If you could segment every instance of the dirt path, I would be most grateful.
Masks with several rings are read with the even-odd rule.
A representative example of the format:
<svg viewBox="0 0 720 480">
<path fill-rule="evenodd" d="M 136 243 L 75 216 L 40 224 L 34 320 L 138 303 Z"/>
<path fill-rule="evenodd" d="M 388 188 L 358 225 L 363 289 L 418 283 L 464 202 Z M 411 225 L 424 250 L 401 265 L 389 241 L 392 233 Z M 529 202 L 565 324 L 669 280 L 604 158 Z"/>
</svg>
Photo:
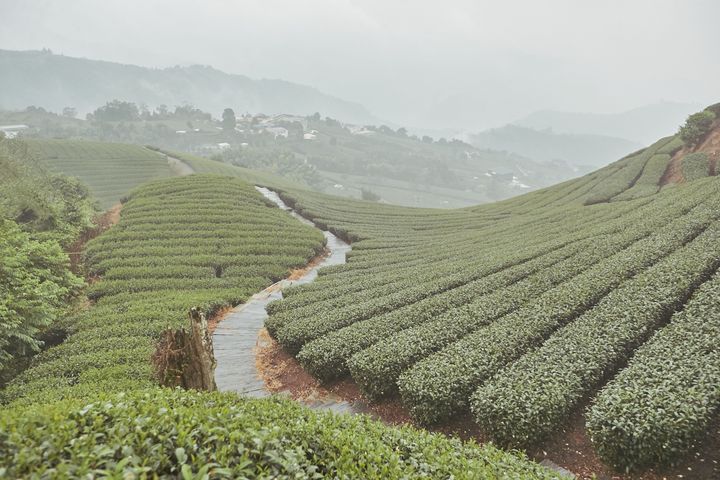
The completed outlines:
<svg viewBox="0 0 720 480">
<path fill-rule="evenodd" d="M 178 176 L 186 176 L 195 173 L 195 170 L 187 163 L 178 158 L 167 155 L 165 155 L 171 170 Z"/>
<path fill-rule="evenodd" d="M 66 250 L 70 259 L 71 269 L 76 274 L 81 273 L 81 264 L 82 256 L 86 243 L 98 236 L 111 227 L 119 222 L 122 204 L 118 203 L 103 213 L 95 217 L 93 221 L 94 226 L 81 234 L 72 244 L 68 246 Z"/>
</svg>

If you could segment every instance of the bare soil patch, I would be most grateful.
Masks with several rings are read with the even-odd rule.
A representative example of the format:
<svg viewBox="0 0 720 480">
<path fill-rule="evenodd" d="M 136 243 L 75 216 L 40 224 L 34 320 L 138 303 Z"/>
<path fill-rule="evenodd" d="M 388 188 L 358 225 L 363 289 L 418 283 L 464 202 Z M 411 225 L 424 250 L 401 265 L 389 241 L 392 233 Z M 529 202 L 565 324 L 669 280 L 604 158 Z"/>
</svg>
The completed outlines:
<svg viewBox="0 0 720 480">
<path fill-rule="evenodd" d="M 66 251 L 70 259 L 71 267 L 71 271 L 77 274 L 82 273 L 81 268 L 82 256 L 85 245 L 91 240 L 95 238 L 119 222 L 122 204 L 118 203 L 103 213 L 96 216 L 93 221 L 94 226 L 82 233 L 72 244 L 67 247 Z M 97 279 L 88 277 L 87 279 L 91 284 Z"/>
<path fill-rule="evenodd" d="M 689 152 L 685 147 L 675 153 L 668 164 L 668 166 L 660 181 L 660 186 L 664 186 L 670 184 L 677 184 L 686 183 L 682 173 L 682 159 Z"/>
<path fill-rule="evenodd" d="M 370 402 L 365 399 L 356 384 L 350 378 L 324 385 L 305 371 L 295 358 L 283 350 L 281 346 L 262 328 L 256 348 L 256 366 L 268 389 L 273 393 L 283 393 L 298 401 L 304 402 L 326 399 L 344 401 L 364 405 L 364 412 L 389 425 L 407 424 L 467 440 L 471 439 L 481 444 L 489 442 L 489 437 L 477 425 L 470 414 L 458 415 L 451 422 L 429 428 L 416 424 L 396 396 L 376 402 Z M 528 456 L 538 462 L 548 460 L 574 473 L 579 479 L 620 480 L 720 479 L 720 421 L 711 429 L 712 433 L 705 443 L 699 446 L 696 453 L 675 467 L 632 474 L 617 471 L 602 462 L 595 452 L 585 429 L 584 408 L 579 408 L 565 425 L 540 446 L 528 449 Z"/>
<path fill-rule="evenodd" d="M 718 165 L 720 162 L 720 122 L 716 122 L 714 127 L 702 143 L 694 148 L 683 147 L 674 154 L 663 176 L 660 181 L 660 186 L 685 183 L 685 180 L 682 174 L 682 160 L 687 154 L 701 152 L 707 154 L 709 161 L 709 174 L 713 176 L 718 174 Z"/>
<path fill-rule="evenodd" d="M 298 280 L 306 275 L 310 271 L 318 265 L 330 254 L 330 250 L 328 248 L 324 248 L 319 254 L 309 260 L 309 262 L 303 267 L 291 270 L 287 280 Z"/>
<path fill-rule="evenodd" d="M 234 307 L 228 306 L 220 309 L 211 316 L 207 321 L 209 334 L 211 335 L 215 330 L 224 317 L 232 311 Z"/>
</svg>

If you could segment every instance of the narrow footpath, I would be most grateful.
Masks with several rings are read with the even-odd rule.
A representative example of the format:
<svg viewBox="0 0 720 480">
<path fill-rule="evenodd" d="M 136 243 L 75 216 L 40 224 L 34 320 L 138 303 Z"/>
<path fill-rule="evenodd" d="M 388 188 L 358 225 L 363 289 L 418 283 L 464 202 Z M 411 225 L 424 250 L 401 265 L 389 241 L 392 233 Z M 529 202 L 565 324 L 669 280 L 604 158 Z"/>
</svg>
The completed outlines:
<svg viewBox="0 0 720 480">
<path fill-rule="evenodd" d="M 215 377 L 219 391 L 233 391 L 253 397 L 264 397 L 270 394 L 256 366 L 256 352 L 266 340 L 261 339 L 260 333 L 268 316 L 265 308 L 268 303 L 282 298 L 282 289 L 290 285 L 297 285 L 313 282 L 320 268 L 331 265 L 344 264 L 346 260 L 346 253 L 351 250 L 351 246 L 328 231 L 323 231 L 326 241 L 327 256 L 314 266 L 306 271 L 301 277 L 293 280 L 285 279 L 270 286 L 252 296 L 247 302 L 236 307 L 223 318 L 213 333 L 214 352 L 217 362 Z M 342 400 L 341 399 L 319 399 L 310 403 L 311 407 L 329 409 L 336 411 L 351 412 L 355 410 L 352 404 Z M 312 222 L 301 216 L 285 204 L 275 192 L 263 187 L 255 187 L 260 193 L 303 223 L 314 226 Z"/>
</svg>

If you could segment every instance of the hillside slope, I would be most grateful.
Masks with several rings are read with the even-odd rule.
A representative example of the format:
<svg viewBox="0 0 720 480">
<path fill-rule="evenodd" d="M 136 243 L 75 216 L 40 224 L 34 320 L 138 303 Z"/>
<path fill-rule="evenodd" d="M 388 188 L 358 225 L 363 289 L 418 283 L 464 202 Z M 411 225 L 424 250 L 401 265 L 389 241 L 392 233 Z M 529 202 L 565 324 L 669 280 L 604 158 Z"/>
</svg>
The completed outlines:
<svg viewBox="0 0 720 480">
<path fill-rule="evenodd" d="M 541 450 L 553 437 L 573 449 L 578 443 L 593 444 L 606 463 L 621 469 L 679 463 L 708 439 L 718 441 L 711 428 L 720 417 L 720 358 L 714 343 L 720 332 L 716 319 L 718 277 L 720 273 L 720 179 L 716 177 L 720 126 L 717 119 L 699 141 L 688 145 L 679 135 L 666 138 L 581 178 L 494 204 L 451 210 L 408 208 L 340 198 L 309 191 L 267 175 L 250 179 L 276 189 L 298 212 L 354 243 L 347 264 L 324 269 L 314 283 L 286 290 L 284 300 L 269 305 L 266 330 L 313 375 L 326 382 L 350 378 L 370 401 L 393 398 L 421 424 L 436 424 L 458 419 L 502 445 Z M 11 398 L 61 394 L 66 390 L 49 386 L 44 371 L 76 383 L 78 368 L 97 358 L 84 350 L 71 363 L 50 354 L 47 364 L 31 370 L 7 390 Z M 92 287 L 103 300 L 116 298 L 125 304 L 124 288 L 143 289 L 146 283 L 109 280 Z M 126 248 L 115 258 L 101 241 L 89 250 L 93 261 L 107 268 L 125 265 Z M 243 178 L 249 171 L 209 161 L 188 158 L 197 167 Z M 716 451 L 708 453 L 708 476 L 718 475 Z M 132 340 L 140 353 L 147 351 L 147 339 Z M 145 378 L 147 363 L 129 373 Z M 152 215 L 145 210 L 140 227 L 146 229 Z M 79 381 L 92 383 L 97 376 L 82 374 Z M 95 317 L 84 320 L 99 332 Z M 125 322 L 117 322 L 118 333 L 126 332 Z M 671 361 L 677 368 L 656 368 Z M 688 174 L 667 175 L 673 168 Z"/>
<path fill-rule="evenodd" d="M 289 292 L 286 299 L 269 307 L 268 331 L 305 369 L 325 382 L 350 376 L 369 399 L 398 398 L 418 422 L 432 424 L 470 413 L 483 433 L 503 445 L 526 447 L 541 446 L 590 400 L 593 411 L 588 426 L 602 457 L 611 464 L 624 468 L 676 462 L 707 434 L 720 414 L 720 359 L 714 353 L 692 359 L 682 353 L 719 334 L 711 308 L 720 266 L 720 183 L 707 161 L 697 178 L 675 184 L 663 183 L 664 174 L 679 152 L 718 147 L 711 141 L 690 149 L 675 137 L 667 137 L 645 149 L 581 178 L 499 203 L 445 212 L 384 207 L 288 190 L 284 195 L 303 213 L 355 242 L 347 265 L 329 270 L 315 283 Z M 652 384 L 653 392 L 668 400 L 666 411 L 645 420 L 642 390 L 606 382 L 617 372 Z M 669 353 L 686 363 L 685 368 L 662 373 L 664 380 L 652 380 L 647 372 L 653 355 Z M 662 338 L 701 322 L 705 331 L 670 345 Z M 698 406 L 691 419 L 678 423 L 683 416 L 684 389 L 691 389 Z M 666 449 L 660 438 L 674 437 L 673 450 Z M 635 350 L 644 344 L 642 360 L 632 361 Z M 590 399 L 600 389 L 597 404 Z"/>
<path fill-rule="evenodd" d="M 22 109 L 30 105 L 38 105 L 57 112 L 68 106 L 76 108 L 80 113 L 87 113 L 113 99 L 144 103 L 152 107 L 164 104 L 170 107 L 190 103 L 219 117 L 224 108 L 230 107 L 239 112 L 289 113 L 310 115 L 318 111 L 326 115 L 359 123 L 371 123 L 374 119 L 362 106 L 324 94 L 313 88 L 280 80 L 256 80 L 245 76 L 229 74 L 204 66 L 176 67 L 157 69 L 58 55 L 45 51 L 18 51 L 0 50 L 0 107 L 6 109 Z"/>
<path fill-rule="evenodd" d="M 303 265 L 322 248 L 324 238 L 318 230 L 302 224 L 268 202 L 245 181 L 213 175 L 194 175 L 150 182 L 132 192 L 117 226 L 92 241 L 85 252 L 90 273 L 102 276 L 88 289 L 89 307 L 60 322 L 68 336 L 64 342 L 35 356 L 31 366 L 0 392 L 0 418 L 0 476 L 11 478 L 326 478 L 499 478 L 558 479 L 559 475 L 525 459 L 521 453 L 504 452 L 491 445 L 480 446 L 407 427 L 393 428 L 366 417 L 314 412 L 289 400 L 243 398 L 233 393 L 220 394 L 159 388 L 153 372 L 153 354 L 160 333 L 169 327 L 185 326 L 187 310 L 193 305 L 209 316 L 228 305 L 236 305 L 254 292 L 287 275 L 290 268 Z"/>
<path fill-rule="evenodd" d="M 28 152 L 53 171 L 78 178 L 88 186 L 102 209 L 106 209 L 117 203 L 136 186 L 153 179 L 174 176 L 166 158 L 142 147 L 133 145 L 96 142 L 64 140 L 27 140 Z"/>
</svg>

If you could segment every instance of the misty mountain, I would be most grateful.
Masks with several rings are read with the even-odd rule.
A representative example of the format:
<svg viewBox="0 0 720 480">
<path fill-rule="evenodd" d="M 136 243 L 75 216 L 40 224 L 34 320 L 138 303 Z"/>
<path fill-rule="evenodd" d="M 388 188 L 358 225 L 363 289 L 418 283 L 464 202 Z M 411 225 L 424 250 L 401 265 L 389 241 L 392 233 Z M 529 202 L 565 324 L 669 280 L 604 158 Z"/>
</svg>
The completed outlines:
<svg viewBox="0 0 720 480">
<path fill-rule="evenodd" d="M 605 165 L 643 146 L 639 143 L 622 138 L 599 135 L 585 134 L 554 133 L 550 128 L 541 131 L 515 125 L 508 125 L 504 127 L 488 130 L 469 136 L 470 143 L 479 148 L 512 152 L 541 162 L 563 161 L 582 170 L 589 170 L 589 167 L 595 167 Z"/>
<path fill-rule="evenodd" d="M 567 112 L 544 110 L 533 113 L 512 123 L 521 126 L 541 130 L 550 128 L 557 133 L 590 134 L 624 138 L 646 145 L 654 142 L 657 138 L 675 133 L 679 125 L 684 122 L 687 116 L 701 109 L 702 105 L 670 102 L 661 102 L 618 113 L 605 114 L 593 113 Z"/>
<path fill-rule="evenodd" d="M 241 75 L 228 74 L 207 66 L 174 67 L 158 69 L 53 54 L 48 51 L 18 51 L 0 50 L 0 109 L 22 109 L 30 105 L 41 106 L 55 112 L 69 106 L 84 114 L 113 99 L 129 101 L 154 107 L 163 104 L 172 107 L 187 102 L 218 117 L 224 108 L 231 107 L 237 112 L 290 113 L 308 115 L 318 111 L 323 115 L 358 123 L 372 123 L 378 121 L 361 105 L 327 95 L 314 88 L 281 80 L 263 79 L 258 80 Z"/>
</svg>

